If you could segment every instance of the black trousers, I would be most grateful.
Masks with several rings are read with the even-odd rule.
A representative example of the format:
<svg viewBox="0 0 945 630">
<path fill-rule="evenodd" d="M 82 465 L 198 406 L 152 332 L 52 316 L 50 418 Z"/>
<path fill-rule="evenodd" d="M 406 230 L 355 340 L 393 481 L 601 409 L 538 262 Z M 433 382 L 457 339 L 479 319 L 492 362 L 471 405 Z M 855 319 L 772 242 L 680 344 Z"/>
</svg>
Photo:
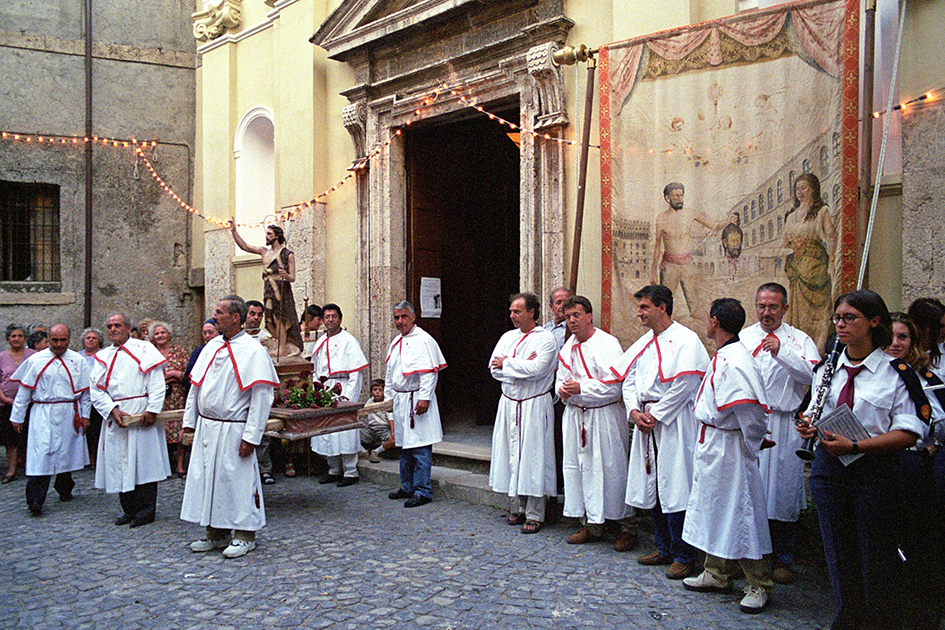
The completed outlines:
<svg viewBox="0 0 945 630">
<path fill-rule="evenodd" d="M 51 475 L 43 475 L 39 476 L 28 476 L 25 493 L 28 506 L 38 505 L 41 506 L 44 504 L 48 490 Z M 54 488 L 61 497 L 70 496 L 75 484 L 71 472 L 57 473 Z"/>
<path fill-rule="evenodd" d="M 136 520 L 142 521 L 147 520 L 153 520 L 156 514 L 157 482 L 151 482 L 151 483 L 136 485 L 133 491 L 119 493 L 120 504 L 124 514 Z"/>
</svg>

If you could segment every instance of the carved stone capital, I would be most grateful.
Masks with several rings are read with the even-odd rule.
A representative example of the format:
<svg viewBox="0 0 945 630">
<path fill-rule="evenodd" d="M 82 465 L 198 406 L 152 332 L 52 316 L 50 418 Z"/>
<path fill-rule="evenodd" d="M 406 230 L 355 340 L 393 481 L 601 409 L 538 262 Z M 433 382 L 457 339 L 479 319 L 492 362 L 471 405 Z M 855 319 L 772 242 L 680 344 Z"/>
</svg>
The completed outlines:
<svg viewBox="0 0 945 630">
<path fill-rule="evenodd" d="M 194 36 L 198 41 L 205 42 L 218 38 L 228 29 L 237 28 L 241 23 L 241 0 L 204 0 L 204 10 L 191 14 L 194 22 L 193 29 Z"/>
<path fill-rule="evenodd" d="M 365 141 L 366 143 L 366 132 L 367 106 L 365 101 L 359 101 L 344 107 L 342 113 L 342 121 L 345 128 L 351 136 L 354 145 L 355 153 L 358 158 L 352 166 L 352 168 L 362 163 L 366 152 Z"/>
<path fill-rule="evenodd" d="M 535 126 L 536 130 L 566 125 L 569 121 L 564 106 L 564 99 L 563 80 L 560 68 L 552 61 L 552 55 L 557 49 L 557 45 L 551 42 L 530 48 L 526 56 L 527 69 L 537 85 L 538 105 L 538 113 Z"/>
</svg>

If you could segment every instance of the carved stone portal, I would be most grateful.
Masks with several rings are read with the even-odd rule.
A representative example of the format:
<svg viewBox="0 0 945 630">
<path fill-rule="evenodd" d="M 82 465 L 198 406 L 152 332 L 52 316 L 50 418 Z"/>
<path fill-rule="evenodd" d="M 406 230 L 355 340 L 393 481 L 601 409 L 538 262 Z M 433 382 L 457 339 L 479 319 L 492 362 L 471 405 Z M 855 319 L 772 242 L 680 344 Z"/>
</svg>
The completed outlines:
<svg viewBox="0 0 945 630">
<path fill-rule="evenodd" d="M 192 15 L 194 22 L 193 31 L 194 37 L 199 41 L 204 42 L 219 38 L 226 30 L 238 27 L 241 22 L 241 0 L 204 0 L 204 11 L 197 12 Z"/>
</svg>

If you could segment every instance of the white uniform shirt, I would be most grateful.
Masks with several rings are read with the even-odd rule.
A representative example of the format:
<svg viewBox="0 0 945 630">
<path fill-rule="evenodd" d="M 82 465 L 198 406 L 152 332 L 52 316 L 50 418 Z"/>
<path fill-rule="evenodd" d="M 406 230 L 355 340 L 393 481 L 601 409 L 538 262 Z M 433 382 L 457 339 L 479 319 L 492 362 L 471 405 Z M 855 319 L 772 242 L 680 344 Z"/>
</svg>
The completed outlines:
<svg viewBox="0 0 945 630">
<path fill-rule="evenodd" d="M 342 395 L 351 401 L 359 401 L 363 379 L 363 370 L 369 365 L 358 342 L 348 331 L 341 330 L 333 336 L 324 336 L 317 342 L 312 354 L 313 378 L 329 377 L 324 386 L 329 389 L 339 382 L 342 387 Z M 356 453 L 362 450 L 360 442 L 360 429 L 338 432 L 312 437 L 310 443 L 312 451 L 325 456 L 333 456 Z"/>
</svg>

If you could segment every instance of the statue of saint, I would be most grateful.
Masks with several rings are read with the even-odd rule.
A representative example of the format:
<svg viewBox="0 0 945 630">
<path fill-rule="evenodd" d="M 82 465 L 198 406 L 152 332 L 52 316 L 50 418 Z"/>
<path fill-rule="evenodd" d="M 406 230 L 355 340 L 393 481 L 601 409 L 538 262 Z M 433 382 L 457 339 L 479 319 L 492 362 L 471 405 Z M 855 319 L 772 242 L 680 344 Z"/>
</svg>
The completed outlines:
<svg viewBox="0 0 945 630">
<path fill-rule="evenodd" d="M 263 299 L 266 331 L 276 340 L 277 359 L 301 355 L 303 342 L 291 284 L 295 279 L 295 261 L 294 254 L 284 246 L 286 241 L 283 229 L 275 225 L 269 225 L 266 229 L 266 246 L 251 246 L 238 234 L 235 222 L 231 219 L 229 224 L 232 235 L 238 247 L 244 251 L 260 255 L 264 266 L 263 277 L 264 286 Z"/>
</svg>

